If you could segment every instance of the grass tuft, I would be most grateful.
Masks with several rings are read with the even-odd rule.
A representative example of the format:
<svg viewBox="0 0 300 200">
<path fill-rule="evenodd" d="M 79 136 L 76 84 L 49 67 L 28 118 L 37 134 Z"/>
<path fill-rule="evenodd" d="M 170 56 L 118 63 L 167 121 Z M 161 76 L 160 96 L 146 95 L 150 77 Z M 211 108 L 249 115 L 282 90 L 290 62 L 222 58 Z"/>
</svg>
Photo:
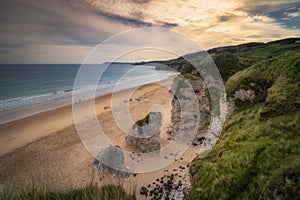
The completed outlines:
<svg viewBox="0 0 300 200">
<path fill-rule="evenodd" d="M 3 186 L 0 192 L 0 199 L 7 200 L 49 200 L 68 200 L 72 199 L 77 200 L 129 200 L 135 200 L 136 198 L 135 194 L 127 194 L 124 190 L 121 185 L 114 185 L 110 184 L 99 187 L 97 183 L 92 183 L 87 186 L 81 189 L 70 189 L 63 191 L 53 191 L 44 186 L 37 185 L 22 190 L 17 192 L 11 187 Z"/>
</svg>

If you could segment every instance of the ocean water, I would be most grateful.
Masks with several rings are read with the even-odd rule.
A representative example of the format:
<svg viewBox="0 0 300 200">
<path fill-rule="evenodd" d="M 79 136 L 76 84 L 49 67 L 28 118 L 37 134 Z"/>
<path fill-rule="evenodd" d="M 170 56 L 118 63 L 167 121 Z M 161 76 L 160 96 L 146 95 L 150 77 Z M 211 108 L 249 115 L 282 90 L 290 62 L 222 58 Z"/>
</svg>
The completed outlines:
<svg viewBox="0 0 300 200">
<path fill-rule="evenodd" d="M 0 123 L 2 123 L 10 120 L 14 117 L 20 118 L 24 115 L 29 115 L 29 109 L 34 110 L 38 113 L 38 109 L 31 109 L 36 106 L 40 105 L 48 105 L 42 107 L 48 109 L 72 103 L 71 97 L 73 90 L 82 89 L 85 88 L 73 88 L 76 75 L 80 66 L 75 64 L 66 65 L 58 64 L 53 65 L 39 64 L 34 65 L 0 65 Z M 134 87 L 140 85 L 165 79 L 177 73 L 166 71 L 158 71 L 152 66 L 139 66 L 127 64 L 121 64 L 110 64 L 109 66 L 104 72 L 97 86 L 97 95 L 105 94 L 111 92 L 115 84 L 119 82 L 123 89 Z M 93 65 L 92 67 L 104 68 L 107 65 L 101 64 L 97 65 Z M 51 106 L 51 102 L 55 101 L 56 103 Z M 27 113 L 23 111 L 27 109 Z M 9 116 L 12 112 L 13 116 Z"/>
</svg>

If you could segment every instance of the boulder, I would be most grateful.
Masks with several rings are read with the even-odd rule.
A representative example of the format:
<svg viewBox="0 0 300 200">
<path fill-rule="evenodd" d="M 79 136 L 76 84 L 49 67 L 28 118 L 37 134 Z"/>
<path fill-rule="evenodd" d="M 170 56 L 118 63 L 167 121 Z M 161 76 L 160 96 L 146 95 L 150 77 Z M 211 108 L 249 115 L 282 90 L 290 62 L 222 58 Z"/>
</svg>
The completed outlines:
<svg viewBox="0 0 300 200">
<path fill-rule="evenodd" d="M 145 153 L 150 152 L 154 152 L 160 150 L 161 147 L 160 142 L 160 132 L 162 125 L 162 116 L 160 112 L 150 112 L 146 117 L 136 122 L 133 126 L 127 137 L 126 142 L 127 145 L 137 149 Z"/>
<path fill-rule="evenodd" d="M 146 195 L 148 193 L 148 189 L 147 188 L 143 186 L 140 190 L 140 194 L 142 195 Z"/>
<path fill-rule="evenodd" d="M 113 146 L 112 145 L 108 147 L 100 151 L 100 152 L 94 162 L 93 165 L 99 173 L 102 173 L 106 171 L 112 176 L 115 177 L 122 179 L 127 179 L 129 178 L 131 174 L 130 169 L 129 167 L 125 165 L 123 152 L 119 147 Z"/>
</svg>

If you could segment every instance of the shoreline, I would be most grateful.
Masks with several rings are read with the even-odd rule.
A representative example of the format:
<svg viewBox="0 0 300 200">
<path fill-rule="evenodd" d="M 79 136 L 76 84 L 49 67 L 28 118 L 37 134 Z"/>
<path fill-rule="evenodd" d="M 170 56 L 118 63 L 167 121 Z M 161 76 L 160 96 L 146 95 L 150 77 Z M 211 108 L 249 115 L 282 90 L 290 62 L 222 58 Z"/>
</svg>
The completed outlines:
<svg viewBox="0 0 300 200">
<path fill-rule="evenodd" d="M 0 148 L 0 157 L 17 149 L 27 144 L 50 134 L 53 132 L 61 130 L 74 124 L 72 109 L 72 102 L 67 104 L 50 109 L 41 111 L 36 113 L 3 123 L 0 123 L 0 130 L 1 128 L 0 139 L 1 143 Z M 103 111 L 105 111 L 104 106 L 110 106 L 110 102 L 112 93 L 108 93 L 100 95 L 95 98 L 95 110 L 97 110 L 97 115 Z M 127 92 L 135 88 L 143 87 L 150 87 L 161 83 L 162 84 L 171 80 L 173 80 L 174 76 L 172 76 L 162 80 L 150 83 L 140 86 L 136 86 L 122 90 L 114 92 L 114 95 L 119 96 L 126 96 Z M 88 100 L 82 101 L 82 103 L 86 102 L 91 100 L 86 99 Z"/>
<path fill-rule="evenodd" d="M 73 101 L 73 93 L 69 96 L 62 97 L 45 102 L 41 102 L 36 104 L 29 105 L 22 109 L 15 109 L 6 111 L 2 111 L 0 115 L 0 125 L 2 125 L 19 120 L 36 115 L 42 113 L 72 105 Z M 128 87 L 121 88 L 115 91 L 111 91 L 115 88 L 109 88 L 111 87 L 106 88 L 102 88 L 103 91 L 97 90 L 96 89 L 95 98 L 96 99 L 103 96 L 112 94 L 113 92 L 116 93 L 123 91 L 132 89 L 144 85 L 161 82 L 162 81 L 175 77 L 177 75 L 171 75 L 167 77 L 159 80 L 154 80 L 150 82 L 140 83 L 131 85 Z M 79 94 L 79 95 L 83 95 L 86 93 L 81 93 L 83 94 Z M 83 101 L 86 101 L 90 99 L 87 99 Z"/>
<path fill-rule="evenodd" d="M 94 180 L 100 185 L 121 183 L 126 191 L 130 191 L 134 187 L 139 200 L 148 199 L 139 194 L 139 189 L 143 186 L 147 187 L 151 183 L 151 187 L 155 187 L 154 183 L 159 184 L 157 180 L 168 175 L 174 175 L 176 181 L 182 180 L 183 183 L 188 185 L 190 180 L 188 167 L 190 163 L 201 149 L 200 145 L 196 147 L 190 146 L 182 156 L 169 165 L 157 170 L 140 174 L 132 174 L 129 180 L 120 180 L 112 177 L 107 173 L 99 174 L 94 168 L 93 163 L 95 158 L 91 155 L 81 141 L 74 124 L 71 105 L 42 113 L 19 120 L 14 121 L 0 126 L 2 133 L 0 136 L 0 167 L 1 171 L 0 176 L 0 182 L 4 185 L 14 185 L 15 189 L 22 188 L 31 181 L 37 182 L 46 180 L 51 189 L 58 190 L 71 184 L 74 188 L 83 188 Z M 147 115 L 152 109 L 156 109 L 155 105 L 160 105 L 159 111 L 161 111 L 165 118 L 160 136 L 162 146 L 168 145 L 170 141 L 170 136 L 167 131 L 171 123 L 171 114 L 173 94 L 171 94 L 167 86 L 171 86 L 173 82 L 173 77 L 162 81 L 146 84 L 135 90 L 130 96 L 133 100 L 126 103 L 129 107 L 129 112 L 133 121 L 139 120 Z M 123 150 L 136 151 L 125 144 L 127 134 L 123 132 L 115 121 L 111 108 L 107 109 L 106 106 L 110 106 L 111 99 L 111 94 L 95 98 L 95 109 L 99 124 L 102 128 L 105 134 L 114 145 L 119 145 Z M 124 90 L 114 93 L 114 97 L 122 102 L 113 107 L 122 113 L 123 100 L 128 100 L 128 90 Z M 82 105 L 83 116 L 86 107 Z"/>
</svg>

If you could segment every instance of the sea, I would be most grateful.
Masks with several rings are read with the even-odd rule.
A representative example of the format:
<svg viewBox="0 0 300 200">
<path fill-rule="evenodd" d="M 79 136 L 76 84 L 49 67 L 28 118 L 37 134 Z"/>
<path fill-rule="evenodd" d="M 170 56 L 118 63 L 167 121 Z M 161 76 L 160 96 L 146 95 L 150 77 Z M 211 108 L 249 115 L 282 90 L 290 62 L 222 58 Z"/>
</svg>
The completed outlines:
<svg viewBox="0 0 300 200">
<path fill-rule="evenodd" d="M 0 65 L 0 124 L 41 112 L 63 106 L 72 103 L 72 93 L 75 90 L 84 90 L 84 88 L 74 88 L 74 81 L 81 65 L 77 64 L 17 64 L 11 65 Z M 176 72 L 159 70 L 156 70 L 154 66 L 140 65 L 133 65 L 129 63 L 113 63 L 109 65 L 105 64 L 92 65 L 92 67 L 102 68 L 105 70 L 97 84 L 96 89 L 97 96 L 103 95 L 111 92 L 116 89 L 114 87 L 117 83 L 122 86 L 120 90 L 126 89 L 166 79 L 177 74 Z"/>
</svg>

